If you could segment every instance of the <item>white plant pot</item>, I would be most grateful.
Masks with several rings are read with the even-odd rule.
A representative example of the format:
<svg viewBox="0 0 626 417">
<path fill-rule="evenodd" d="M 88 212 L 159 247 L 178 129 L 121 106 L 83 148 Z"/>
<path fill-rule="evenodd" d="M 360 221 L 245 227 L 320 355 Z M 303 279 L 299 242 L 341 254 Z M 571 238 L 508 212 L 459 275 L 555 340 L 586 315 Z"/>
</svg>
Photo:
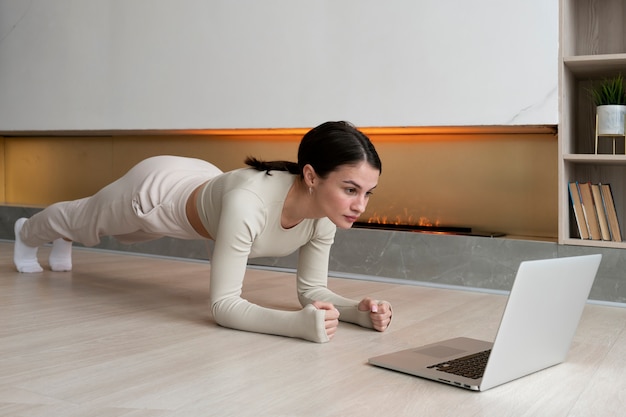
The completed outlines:
<svg viewBox="0 0 626 417">
<path fill-rule="evenodd" d="M 613 135 L 625 135 L 625 129 L 626 105 L 603 105 L 601 106 L 597 106 L 597 129 L 598 135 L 610 136 Z"/>
</svg>

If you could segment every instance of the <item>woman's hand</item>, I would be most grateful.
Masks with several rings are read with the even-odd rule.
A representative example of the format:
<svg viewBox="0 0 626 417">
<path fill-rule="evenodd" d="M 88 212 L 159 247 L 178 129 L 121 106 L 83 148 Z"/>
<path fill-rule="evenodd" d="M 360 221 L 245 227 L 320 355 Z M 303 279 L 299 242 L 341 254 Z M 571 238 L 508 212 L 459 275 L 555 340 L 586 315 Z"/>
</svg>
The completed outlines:
<svg viewBox="0 0 626 417">
<path fill-rule="evenodd" d="M 392 312 L 390 304 L 386 302 L 382 302 L 366 297 L 360 303 L 358 307 L 359 311 L 370 311 L 370 316 L 374 329 L 381 332 L 385 331 L 391 322 Z"/>
<path fill-rule="evenodd" d="M 331 303 L 319 301 L 316 301 L 311 304 L 319 310 L 326 310 L 325 315 L 325 327 L 327 336 L 331 339 L 333 338 L 337 330 L 339 322 L 339 311 Z"/>
</svg>

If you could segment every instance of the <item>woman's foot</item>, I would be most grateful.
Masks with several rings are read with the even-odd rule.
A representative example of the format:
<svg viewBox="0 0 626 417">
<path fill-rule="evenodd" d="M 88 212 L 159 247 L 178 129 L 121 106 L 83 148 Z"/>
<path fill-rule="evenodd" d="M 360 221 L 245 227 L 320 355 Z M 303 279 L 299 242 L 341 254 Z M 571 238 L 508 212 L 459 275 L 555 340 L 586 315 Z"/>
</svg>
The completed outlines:
<svg viewBox="0 0 626 417">
<path fill-rule="evenodd" d="M 42 272 L 43 270 L 38 261 L 37 256 L 38 247 L 30 247 L 23 243 L 20 236 L 20 232 L 24 224 L 28 220 L 25 218 L 21 218 L 16 221 L 14 228 L 15 234 L 14 257 L 14 263 L 18 271 L 24 273 L 35 273 Z"/>
<path fill-rule="evenodd" d="M 52 271 L 64 272 L 62 271 L 71 271 L 72 267 L 72 261 L 71 257 L 72 243 L 71 241 L 67 241 L 62 238 L 60 238 L 53 241 L 52 248 L 49 258 L 49 263 Z"/>
</svg>

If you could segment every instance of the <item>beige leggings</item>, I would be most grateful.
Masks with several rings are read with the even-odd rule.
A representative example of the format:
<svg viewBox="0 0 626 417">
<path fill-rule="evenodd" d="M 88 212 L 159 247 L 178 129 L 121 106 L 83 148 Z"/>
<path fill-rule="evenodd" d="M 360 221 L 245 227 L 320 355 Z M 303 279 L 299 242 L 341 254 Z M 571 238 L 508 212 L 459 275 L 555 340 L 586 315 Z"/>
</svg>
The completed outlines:
<svg viewBox="0 0 626 417">
<path fill-rule="evenodd" d="M 28 219 L 21 230 L 22 241 L 28 246 L 37 247 L 62 237 L 89 246 L 98 245 L 101 236 L 113 236 L 124 243 L 133 243 L 155 239 L 165 236 L 184 239 L 203 239 L 188 222 L 185 209 L 187 200 L 195 188 L 210 179 L 222 173 L 217 167 L 203 160 L 172 156 L 156 156 L 140 162 L 119 179 L 105 187 L 92 196 L 77 200 L 57 203 L 50 206 Z"/>
</svg>

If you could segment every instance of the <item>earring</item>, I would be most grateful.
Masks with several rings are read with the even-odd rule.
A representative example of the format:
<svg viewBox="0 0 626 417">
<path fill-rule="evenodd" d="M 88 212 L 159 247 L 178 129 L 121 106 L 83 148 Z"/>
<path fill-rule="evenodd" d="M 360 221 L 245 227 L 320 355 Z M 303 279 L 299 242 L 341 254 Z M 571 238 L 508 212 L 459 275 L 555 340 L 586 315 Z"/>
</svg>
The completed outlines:
<svg viewBox="0 0 626 417">
<path fill-rule="evenodd" d="M 309 187 L 308 190 L 310 195 L 312 195 L 313 191 L 312 187 Z"/>
</svg>

